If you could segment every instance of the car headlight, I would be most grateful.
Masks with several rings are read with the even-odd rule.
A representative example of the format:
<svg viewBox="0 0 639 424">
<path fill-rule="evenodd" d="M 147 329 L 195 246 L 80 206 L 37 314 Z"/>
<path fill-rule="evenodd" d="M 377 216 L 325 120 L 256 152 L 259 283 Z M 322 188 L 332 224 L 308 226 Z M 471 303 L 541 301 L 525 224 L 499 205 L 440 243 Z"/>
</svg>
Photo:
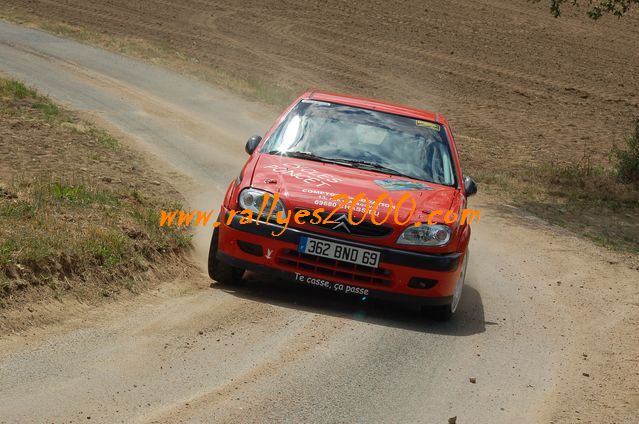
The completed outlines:
<svg viewBox="0 0 639 424">
<path fill-rule="evenodd" d="M 450 241 L 451 235 L 451 230 L 448 226 L 439 224 L 433 225 L 422 225 L 418 227 L 415 226 L 407 227 L 397 240 L 397 244 L 428 246 L 444 246 Z"/>
<path fill-rule="evenodd" d="M 260 214 L 261 209 L 263 214 L 259 217 L 265 217 L 270 213 L 275 218 L 280 210 L 286 217 L 286 212 L 283 203 L 279 198 L 271 213 L 271 209 L 274 199 L 274 194 L 259 189 L 251 188 L 246 188 L 240 192 L 238 200 L 240 206 L 243 210 L 246 209 L 250 210 L 256 214 Z"/>
</svg>

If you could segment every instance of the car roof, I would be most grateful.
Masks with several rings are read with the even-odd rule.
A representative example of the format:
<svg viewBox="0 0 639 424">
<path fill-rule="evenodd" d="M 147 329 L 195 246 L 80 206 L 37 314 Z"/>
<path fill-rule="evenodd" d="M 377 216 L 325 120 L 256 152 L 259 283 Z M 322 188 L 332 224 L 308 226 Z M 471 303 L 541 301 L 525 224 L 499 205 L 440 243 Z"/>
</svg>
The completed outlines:
<svg viewBox="0 0 639 424">
<path fill-rule="evenodd" d="M 303 98 L 342 104 L 366 109 L 377 110 L 385 112 L 430 121 L 447 124 L 446 119 L 441 115 L 431 112 L 401 105 L 391 103 L 382 101 L 334 93 L 313 90 L 307 92 L 302 95 Z"/>
</svg>

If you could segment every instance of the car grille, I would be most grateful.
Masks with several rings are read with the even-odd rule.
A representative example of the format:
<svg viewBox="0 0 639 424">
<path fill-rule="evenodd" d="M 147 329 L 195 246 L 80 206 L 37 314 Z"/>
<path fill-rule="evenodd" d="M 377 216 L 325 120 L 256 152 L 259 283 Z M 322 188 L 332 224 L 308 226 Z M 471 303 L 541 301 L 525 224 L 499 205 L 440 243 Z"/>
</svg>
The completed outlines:
<svg viewBox="0 0 639 424">
<path fill-rule="evenodd" d="M 354 283 L 367 283 L 387 286 L 391 285 L 391 270 L 382 268 L 375 268 L 332 259 L 323 258 L 318 256 L 303 253 L 290 249 L 283 249 L 278 256 L 278 263 L 284 267 L 291 268 L 298 272 L 309 271 L 322 275 L 329 279 L 333 277 L 350 280 Z"/>
<path fill-rule="evenodd" d="M 344 225 L 330 224 L 323 224 L 325 218 L 329 216 L 330 212 L 321 212 L 316 214 L 322 217 L 322 222 L 315 224 L 306 224 L 310 226 L 322 228 L 331 231 L 358 236 L 371 237 L 383 237 L 391 234 L 393 230 L 392 227 L 385 225 L 377 225 L 367 220 L 357 225 L 353 225 L 347 222 L 345 214 L 335 214 L 331 217 L 331 221 L 343 220 Z M 312 217 L 306 217 L 307 223 Z M 294 211 L 296 212 L 303 209 L 299 208 Z"/>
</svg>

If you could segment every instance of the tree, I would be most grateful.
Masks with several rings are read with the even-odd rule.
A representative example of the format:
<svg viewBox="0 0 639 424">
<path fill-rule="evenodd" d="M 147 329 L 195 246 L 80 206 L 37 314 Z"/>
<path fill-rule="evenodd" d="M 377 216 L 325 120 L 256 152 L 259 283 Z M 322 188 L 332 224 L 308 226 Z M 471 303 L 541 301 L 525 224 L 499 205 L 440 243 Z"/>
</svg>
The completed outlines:
<svg viewBox="0 0 639 424">
<path fill-rule="evenodd" d="M 635 5 L 639 4 L 639 0 L 549 0 L 551 13 L 556 17 L 560 16 L 565 3 L 567 3 L 572 6 L 587 5 L 587 13 L 589 17 L 595 20 L 600 18 L 605 15 L 610 14 L 620 17 L 624 15 Z"/>
</svg>

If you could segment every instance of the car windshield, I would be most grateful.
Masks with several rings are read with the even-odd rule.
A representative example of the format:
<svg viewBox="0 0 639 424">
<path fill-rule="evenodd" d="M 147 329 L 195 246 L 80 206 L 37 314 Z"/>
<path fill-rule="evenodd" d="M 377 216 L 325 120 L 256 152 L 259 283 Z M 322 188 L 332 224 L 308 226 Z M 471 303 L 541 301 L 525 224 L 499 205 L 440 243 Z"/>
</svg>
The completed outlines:
<svg viewBox="0 0 639 424">
<path fill-rule="evenodd" d="M 338 104 L 311 100 L 301 100 L 291 111 L 275 131 L 263 147 L 262 152 L 329 162 L 432 182 L 451 186 L 455 185 L 455 173 L 452 162 L 448 140 L 444 128 L 438 124 L 413 118 Z"/>
</svg>

